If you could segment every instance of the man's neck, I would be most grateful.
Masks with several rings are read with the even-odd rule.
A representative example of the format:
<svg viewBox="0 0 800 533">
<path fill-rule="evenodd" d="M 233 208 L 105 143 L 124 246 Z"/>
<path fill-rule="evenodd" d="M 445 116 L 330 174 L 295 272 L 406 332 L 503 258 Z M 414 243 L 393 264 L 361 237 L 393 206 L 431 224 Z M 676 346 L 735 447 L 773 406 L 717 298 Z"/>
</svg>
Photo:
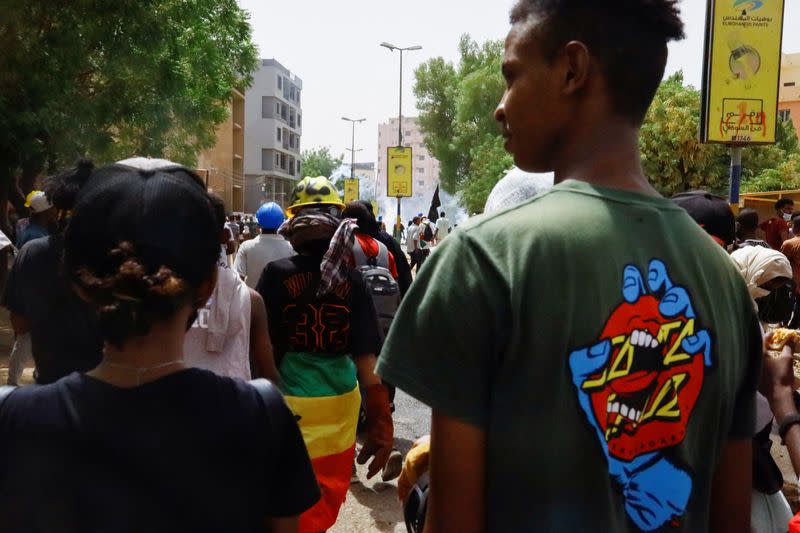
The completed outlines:
<svg viewBox="0 0 800 533">
<path fill-rule="evenodd" d="M 586 126 L 576 132 L 564 145 L 571 148 L 562 150 L 557 155 L 554 163 L 555 175 L 555 184 L 570 178 L 580 180 L 597 186 L 625 190 L 653 196 L 660 196 L 645 177 L 641 164 L 638 140 L 638 128 L 622 120 L 616 119 L 597 127 Z"/>
</svg>

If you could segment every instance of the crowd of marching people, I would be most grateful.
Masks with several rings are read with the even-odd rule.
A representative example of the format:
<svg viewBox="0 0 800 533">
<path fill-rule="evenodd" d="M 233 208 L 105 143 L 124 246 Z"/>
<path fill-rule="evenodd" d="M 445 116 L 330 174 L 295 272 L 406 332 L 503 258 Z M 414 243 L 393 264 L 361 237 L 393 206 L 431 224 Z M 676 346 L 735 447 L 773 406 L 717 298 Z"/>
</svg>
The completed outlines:
<svg viewBox="0 0 800 533">
<path fill-rule="evenodd" d="M 649 532 L 657 531 L 786 533 L 793 515 L 773 454 L 776 437 L 785 446 L 796 473 L 800 471 L 800 418 L 793 356 L 800 348 L 800 273 L 800 213 L 790 199 L 780 199 L 768 221 L 747 208 L 735 215 L 724 199 L 700 190 L 662 198 L 642 173 L 637 132 L 665 70 L 668 42 L 682 38 L 683 26 L 674 0 L 615 2 L 519 0 L 513 8 L 502 71 L 508 87 L 495 113 L 516 166 L 537 176 L 514 170 L 493 189 L 484 213 L 456 230 L 444 212 L 433 222 L 421 213 L 391 235 L 368 201 L 344 204 L 327 177 L 307 177 L 297 182 L 285 209 L 267 202 L 250 218 L 228 212 L 193 170 L 166 160 L 136 157 L 97 167 L 88 159 L 46 179 L 25 201 L 31 215 L 16 226 L 16 241 L 0 235 L 0 251 L 16 253 L 2 298 L 15 333 L 7 386 L 0 391 L 0 530 L 15 532 L 257 531 L 319 533 L 335 526 L 358 462 L 385 481 L 396 479 L 409 533 L 447 533 L 548 531 Z M 393 413 L 397 388 L 431 407 L 431 429 L 404 458 L 395 447 Z M 17 387 L 23 368 L 32 360 L 36 385 Z"/>
</svg>

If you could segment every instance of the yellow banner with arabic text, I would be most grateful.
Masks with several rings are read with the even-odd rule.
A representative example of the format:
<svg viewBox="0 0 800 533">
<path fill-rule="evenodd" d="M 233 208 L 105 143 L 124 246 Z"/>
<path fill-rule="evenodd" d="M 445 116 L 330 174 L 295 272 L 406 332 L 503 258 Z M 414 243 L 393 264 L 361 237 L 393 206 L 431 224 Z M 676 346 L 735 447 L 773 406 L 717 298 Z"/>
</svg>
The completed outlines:
<svg viewBox="0 0 800 533">
<path fill-rule="evenodd" d="M 354 178 L 352 179 L 348 178 L 344 180 L 344 203 L 346 204 L 360 199 L 360 182 L 358 178 Z"/>
<path fill-rule="evenodd" d="M 783 24 L 784 0 L 708 0 L 705 63 L 701 120 L 701 141 L 742 145 L 775 143 L 781 56 L 781 44 Z"/>
<path fill-rule="evenodd" d="M 387 151 L 387 196 L 394 197 L 408 197 L 412 196 L 412 171 L 413 159 L 411 147 L 389 147 Z"/>
</svg>

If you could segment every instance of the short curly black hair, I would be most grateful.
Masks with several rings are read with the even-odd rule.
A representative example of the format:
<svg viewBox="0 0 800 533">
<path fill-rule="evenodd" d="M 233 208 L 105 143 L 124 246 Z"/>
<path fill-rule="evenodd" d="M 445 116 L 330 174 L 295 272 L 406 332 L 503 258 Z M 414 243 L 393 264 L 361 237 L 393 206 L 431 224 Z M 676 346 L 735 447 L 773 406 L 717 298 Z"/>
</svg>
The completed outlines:
<svg viewBox="0 0 800 533">
<path fill-rule="evenodd" d="M 664 74 L 667 58 L 667 42 L 684 38 L 684 30 L 676 0 L 519 0 L 511 12 L 511 24 L 525 23 L 535 16 L 543 20 L 535 26 L 539 42 L 543 43 L 546 58 L 551 61 L 559 49 L 572 40 L 583 42 L 603 68 L 615 112 L 637 124 L 641 124 Z"/>
</svg>

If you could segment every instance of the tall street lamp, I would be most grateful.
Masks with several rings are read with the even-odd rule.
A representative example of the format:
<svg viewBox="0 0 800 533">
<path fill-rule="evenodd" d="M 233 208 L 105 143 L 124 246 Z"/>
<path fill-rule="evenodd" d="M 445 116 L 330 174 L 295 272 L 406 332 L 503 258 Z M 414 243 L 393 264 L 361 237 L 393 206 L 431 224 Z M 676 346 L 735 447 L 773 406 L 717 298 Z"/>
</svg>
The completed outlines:
<svg viewBox="0 0 800 533">
<path fill-rule="evenodd" d="M 367 119 L 363 118 L 359 119 L 351 119 L 346 117 L 342 117 L 341 116 L 342 120 L 350 122 L 352 125 L 352 132 L 351 155 L 351 179 L 355 179 L 354 167 L 355 151 L 356 153 L 354 140 L 355 124 L 363 122 Z"/>
<path fill-rule="evenodd" d="M 398 147 L 403 147 L 402 115 L 402 97 L 403 93 L 402 89 L 403 73 L 403 52 L 421 50 L 423 47 L 418 45 L 402 48 L 386 42 L 383 42 L 379 45 L 386 48 L 393 52 L 396 50 L 400 52 L 400 65 L 399 88 L 399 104 L 398 127 Z M 400 241 L 401 211 L 401 197 L 397 195 L 397 218 L 395 228 L 395 237 Z M 389 192 L 387 188 L 387 197 Z"/>
</svg>

